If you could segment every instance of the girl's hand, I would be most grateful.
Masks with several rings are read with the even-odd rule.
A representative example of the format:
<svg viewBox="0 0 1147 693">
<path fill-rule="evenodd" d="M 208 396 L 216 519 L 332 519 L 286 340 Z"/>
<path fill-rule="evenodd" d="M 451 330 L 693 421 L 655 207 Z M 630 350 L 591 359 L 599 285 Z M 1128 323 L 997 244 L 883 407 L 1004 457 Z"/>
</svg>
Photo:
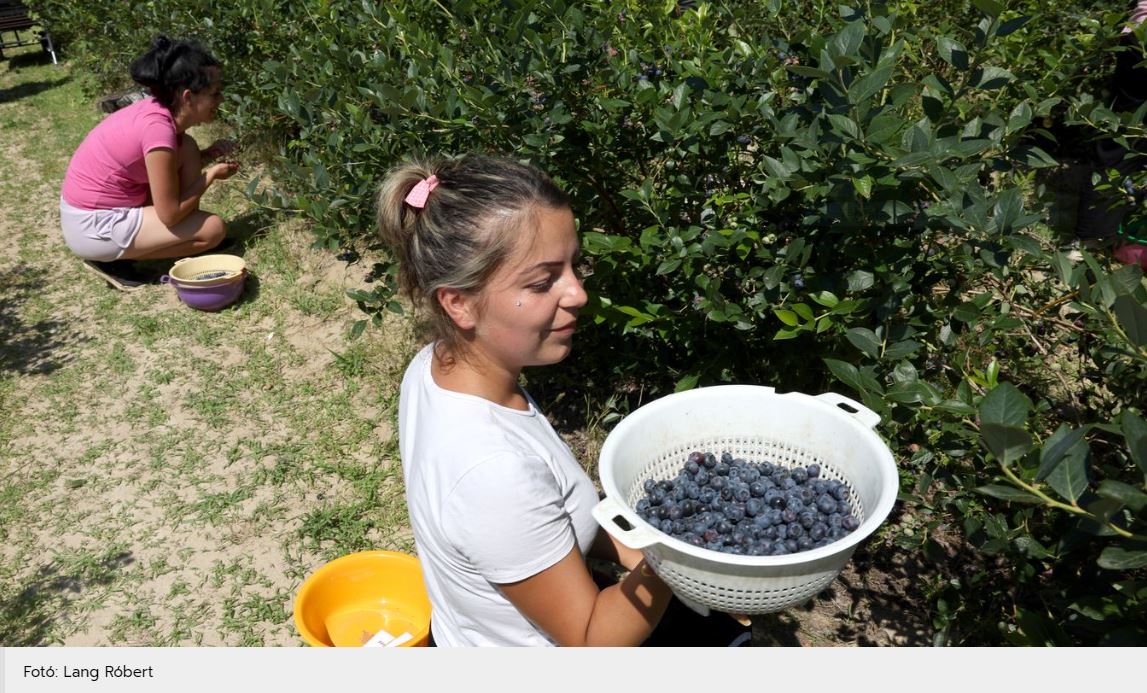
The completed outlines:
<svg viewBox="0 0 1147 693">
<path fill-rule="evenodd" d="M 224 139 L 218 139 L 205 149 L 201 151 L 201 157 L 206 161 L 210 161 L 227 155 L 236 150 L 236 144 L 232 140 Z"/>
<path fill-rule="evenodd" d="M 207 169 L 206 176 L 209 181 L 216 180 L 223 180 L 232 176 L 239 168 L 238 162 L 222 162 L 211 166 Z"/>
</svg>

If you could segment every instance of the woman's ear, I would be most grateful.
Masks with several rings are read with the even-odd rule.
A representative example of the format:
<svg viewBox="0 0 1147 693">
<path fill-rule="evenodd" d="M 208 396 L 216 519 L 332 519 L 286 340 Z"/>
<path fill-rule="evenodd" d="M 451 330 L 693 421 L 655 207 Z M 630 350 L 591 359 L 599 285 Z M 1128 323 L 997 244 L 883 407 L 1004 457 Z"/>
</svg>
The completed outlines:
<svg viewBox="0 0 1147 693">
<path fill-rule="evenodd" d="M 474 329 L 477 321 L 476 298 L 472 295 L 453 288 L 438 288 L 435 297 L 446 313 L 459 329 L 466 331 Z"/>
</svg>

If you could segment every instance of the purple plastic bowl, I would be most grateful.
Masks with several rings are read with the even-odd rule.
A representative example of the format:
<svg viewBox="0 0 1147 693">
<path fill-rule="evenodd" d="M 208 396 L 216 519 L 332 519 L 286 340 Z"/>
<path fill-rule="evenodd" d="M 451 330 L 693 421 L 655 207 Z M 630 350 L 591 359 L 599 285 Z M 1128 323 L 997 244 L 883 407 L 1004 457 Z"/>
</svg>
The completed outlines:
<svg viewBox="0 0 1147 693">
<path fill-rule="evenodd" d="M 247 275 L 245 270 L 239 278 L 232 282 L 222 284 L 206 286 L 192 286 L 184 285 L 166 275 L 160 280 L 174 286 L 179 297 L 185 304 L 195 309 L 203 311 L 214 311 L 219 310 L 233 303 L 239 298 L 243 291 Z"/>
</svg>

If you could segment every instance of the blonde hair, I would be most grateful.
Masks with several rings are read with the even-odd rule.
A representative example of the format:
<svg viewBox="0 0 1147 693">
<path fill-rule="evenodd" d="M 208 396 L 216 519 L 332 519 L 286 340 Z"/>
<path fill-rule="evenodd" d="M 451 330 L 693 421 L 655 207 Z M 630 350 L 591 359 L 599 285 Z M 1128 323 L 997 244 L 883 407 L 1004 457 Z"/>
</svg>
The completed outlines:
<svg viewBox="0 0 1147 693">
<path fill-rule="evenodd" d="M 456 159 L 414 160 L 393 168 L 382 183 L 378 198 L 378 222 L 381 239 L 391 248 L 399 266 L 399 289 L 410 299 L 422 320 L 419 326 L 425 336 L 442 344 L 450 354 L 460 354 L 458 328 L 434 296 L 439 288 L 450 288 L 477 295 L 522 242 L 533 241 L 533 225 L 527 223 L 535 207 L 559 209 L 569 207 L 569 199 L 543 171 L 504 157 L 469 155 Z M 414 208 L 403 201 L 414 186 L 433 174 L 439 181 L 422 208 Z"/>
</svg>

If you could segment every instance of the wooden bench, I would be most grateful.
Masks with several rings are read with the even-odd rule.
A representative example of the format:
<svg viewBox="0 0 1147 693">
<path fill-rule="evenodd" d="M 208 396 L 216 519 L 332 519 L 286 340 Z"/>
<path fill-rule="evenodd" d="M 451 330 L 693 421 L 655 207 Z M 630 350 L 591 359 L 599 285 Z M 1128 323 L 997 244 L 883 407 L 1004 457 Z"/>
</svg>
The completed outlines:
<svg viewBox="0 0 1147 693">
<path fill-rule="evenodd" d="M 44 51 L 50 55 L 54 64 L 58 63 L 55 51 L 49 33 L 41 27 L 40 32 L 29 32 L 33 27 L 40 24 L 31 18 L 25 5 L 17 0 L 0 0 L 0 59 L 4 58 L 3 49 L 8 48 L 39 44 Z M 33 37 L 22 36 L 21 32 L 34 33 Z M 8 33 L 12 34 L 13 38 L 9 39 L 4 36 Z"/>
</svg>

